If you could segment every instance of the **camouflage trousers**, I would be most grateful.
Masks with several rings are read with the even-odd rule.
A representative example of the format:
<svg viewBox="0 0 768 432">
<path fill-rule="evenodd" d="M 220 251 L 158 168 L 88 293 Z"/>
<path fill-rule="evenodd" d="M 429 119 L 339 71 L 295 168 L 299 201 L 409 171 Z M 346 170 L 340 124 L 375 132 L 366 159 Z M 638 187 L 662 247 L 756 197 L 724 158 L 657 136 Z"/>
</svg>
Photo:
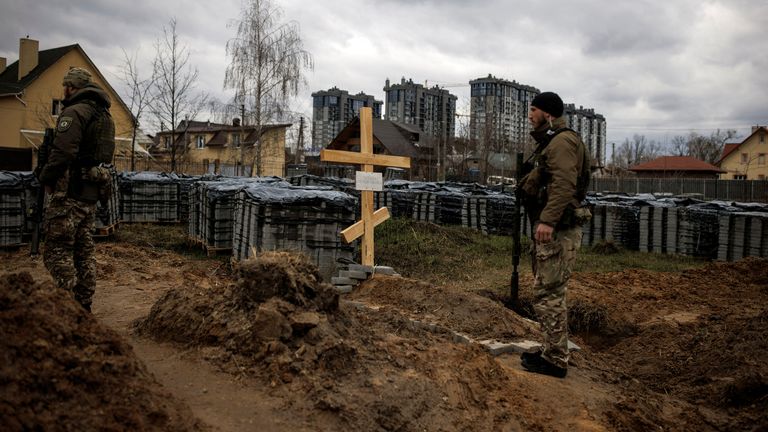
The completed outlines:
<svg viewBox="0 0 768 432">
<path fill-rule="evenodd" d="M 51 195 L 45 218 L 46 239 L 43 254 L 43 261 L 58 287 L 62 288 L 72 293 L 74 299 L 87 308 L 90 307 L 95 289 L 95 246 L 92 238 L 96 209 L 96 205 L 86 203 L 67 197 L 65 192 L 56 192 Z"/>
<path fill-rule="evenodd" d="M 569 353 L 567 344 L 568 338 L 566 295 L 568 282 L 582 238 L 581 226 L 570 229 L 555 231 L 553 240 L 547 243 L 534 242 L 532 250 L 532 258 L 534 277 L 534 309 L 541 326 L 544 339 L 542 357 L 559 367 L 567 368 Z"/>
</svg>

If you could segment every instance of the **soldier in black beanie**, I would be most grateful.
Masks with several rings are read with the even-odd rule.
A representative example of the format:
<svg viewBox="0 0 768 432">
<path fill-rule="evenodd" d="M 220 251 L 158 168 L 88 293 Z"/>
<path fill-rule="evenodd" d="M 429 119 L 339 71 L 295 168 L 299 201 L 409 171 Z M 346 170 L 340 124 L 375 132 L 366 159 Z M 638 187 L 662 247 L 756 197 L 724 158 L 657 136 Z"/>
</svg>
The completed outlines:
<svg viewBox="0 0 768 432">
<path fill-rule="evenodd" d="M 562 100 L 555 92 L 543 92 L 536 96 L 531 103 L 531 105 L 549 114 L 554 118 L 558 118 L 562 116 L 564 111 L 564 105 Z"/>
<path fill-rule="evenodd" d="M 567 127 L 562 99 L 555 93 L 543 92 L 532 100 L 528 119 L 535 130 L 531 134 L 538 143 L 536 150 L 529 160 L 533 162 L 534 169 L 521 180 L 520 186 L 527 215 L 534 227 L 532 262 L 534 277 L 534 309 L 542 329 L 543 349 L 534 353 L 524 353 L 521 357 L 523 367 L 529 371 L 564 378 L 567 373 L 569 355 L 568 346 L 566 288 L 582 237 L 581 225 L 591 218 L 590 211 L 581 205 L 585 197 L 590 175 L 590 160 L 588 152 L 579 135 Z"/>
</svg>

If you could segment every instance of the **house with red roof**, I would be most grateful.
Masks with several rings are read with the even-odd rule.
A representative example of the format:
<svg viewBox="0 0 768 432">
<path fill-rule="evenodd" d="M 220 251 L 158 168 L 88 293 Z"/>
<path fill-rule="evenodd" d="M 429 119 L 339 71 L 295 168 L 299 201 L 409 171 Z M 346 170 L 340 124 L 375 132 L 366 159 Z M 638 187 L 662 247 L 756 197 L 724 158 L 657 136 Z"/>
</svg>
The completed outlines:
<svg viewBox="0 0 768 432">
<path fill-rule="evenodd" d="M 768 128 L 765 126 L 753 126 L 751 134 L 741 142 L 737 143 L 726 143 L 721 157 L 715 164 L 724 171 L 720 178 L 725 179 L 748 180 L 764 180 L 768 179 Z"/>
<path fill-rule="evenodd" d="M 651 178 L 687 178 L 710 179 L 717 179 L 720 174 L 725 172 L 713 165 L 698 159 L 688 156 L 663 156 L 656 159 L 630 167 L 629 171 L 636 173 L 638 177 Z"/>
</svg>

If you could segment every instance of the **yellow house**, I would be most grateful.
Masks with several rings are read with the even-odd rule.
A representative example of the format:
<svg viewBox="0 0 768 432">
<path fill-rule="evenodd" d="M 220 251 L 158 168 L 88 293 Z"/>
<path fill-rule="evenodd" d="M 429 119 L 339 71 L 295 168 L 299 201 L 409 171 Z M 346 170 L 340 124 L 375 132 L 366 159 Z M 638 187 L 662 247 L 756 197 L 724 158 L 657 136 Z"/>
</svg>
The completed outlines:
<svg viewBox="0 0 768 432">
<path fill-rule="evenodd" d="M 112 102 L 111 113 L 115 121 L 117 152 L 130 150 L 133 119 L 129 109 L 81 47 L 77 44 L 40 51 L 38 41 L 22 37 L 20 41 L 19 60 L 7 66 L 7 59 L 0 57 L 0 170 L 31 170 L 36 156 L 36 151 L 42 141 L 45 128 L 55 126 L 61 107 L 61 100 L 63 96 L 62 78 L 71 67 L 82 67 L 92 72 L 94 82 L 107 92 Z"/>
<path fill-rule="evenodd" d="M 768 179 L 768 129 L 764 126 L 754 126 L 750 135 L 740 143 L 728 144 L 725 145 L 722 156 L 716 164 L 727 173 L 720 175 L 720 179 L 755 180 L 764 180 Z"/>
<path fill-rule="evenodd" d="M 257 156 L 256 158 L 257 127 L 239 124 L 239 119 L 235 119 L 231 125 L 194 121 L 182 121 L 174 131 L 162 131 L 155 135 L 155 146 L 150 152 L 159 160 L 166 160 L 170 158 L 171 143 L 176 146 L 177 171 L 183 172 L 188 164 L 205 164 L 207 172 L 215 172 L 227 175 L 238 175 L 285 176 L 285 142 L 286 130 L 291 124 L 263 125 L 260 141 L 261 157 L 260 169 L 256 170 Z"/>
</svg>

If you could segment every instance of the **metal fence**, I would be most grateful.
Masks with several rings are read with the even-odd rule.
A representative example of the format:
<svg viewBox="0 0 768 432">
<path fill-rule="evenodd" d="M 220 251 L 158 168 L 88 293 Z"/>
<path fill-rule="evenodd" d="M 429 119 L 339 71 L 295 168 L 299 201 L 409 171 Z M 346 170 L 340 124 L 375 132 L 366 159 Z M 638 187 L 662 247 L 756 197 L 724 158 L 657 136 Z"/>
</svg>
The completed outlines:
<svg viewBox="0 0 768 432">
<path fill-rule="evenodd" d="M 596 192 L 614 192 L 634 194 L 643 193 L 669 193 L 675 195 L 687 195 L 706 200 L 718 200 L 748 202 L 768 202 L 768 180 L 719 180 L 680 178 L 675 179 L 665 178 L 617 178 L 592 178 L 590 182 L 590 190 Z"/>
</svg>

